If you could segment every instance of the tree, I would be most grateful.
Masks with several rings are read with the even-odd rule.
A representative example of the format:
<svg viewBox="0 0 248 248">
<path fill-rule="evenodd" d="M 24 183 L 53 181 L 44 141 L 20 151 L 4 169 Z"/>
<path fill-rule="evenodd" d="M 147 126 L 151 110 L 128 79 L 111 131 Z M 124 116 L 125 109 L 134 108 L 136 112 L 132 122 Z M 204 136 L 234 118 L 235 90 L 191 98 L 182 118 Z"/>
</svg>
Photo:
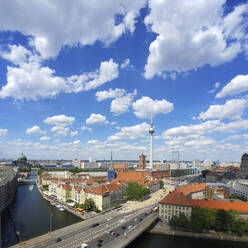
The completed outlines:
<svg viewBox="0 0 248 248">
<path fill-rule="evenodd" d="M 164 183 L 161 179 L 160 184 L 160 189 L 162 189 L 164 185 Z"/>
<path fill-rule="evenodd" d="M 233 212 L 229 211 L 226 211 L 222 209 L 218 210 L 217 209 L 216 220 L 215 228 L 217 231 L 221 231 L 226 232 L 231 230 L 232 226 L 233 216 Z"/>
<path fill-rule="evenodd" d="M 89 198 L 90 199 L 86 199 L 84 203 L 82 204 L 82 208 L 87 211 L 90 211 L 96 208 L 95 203 L 93 199 Z"/>
<path fill-rule="evenodd" d="M 208 230 L 214 228 L 216 220 L 216 209 L 207 208 L 205 209 L 204 210 L 204 214 L 205 218 L 204 229 Z"/>
<path fill-rule="evenodd" d="M 206 178 L 206 176 L 210 170 L 204 170 L 200 173 L 202 173 L 202 177 L 205 178 Z"/>
<path fill-rule="evenodd" d="M 132 183 L 128 183 L 128 185 L 125 191 L 124 196 L 129 200 L 138 200 L 143 199 L 146 195 L 150 194 L 150 190 L 140 185 L 136 182 L 130 182 Z"/>
<path fill-rule="evenodd" d="M 200 233 L 202 232 L 205 226 L 205 219 L 204 210 L 198 207 L 196 207 L 192 209 L 191 218 L 191 225 L 192 231 Z"/>
</svg>

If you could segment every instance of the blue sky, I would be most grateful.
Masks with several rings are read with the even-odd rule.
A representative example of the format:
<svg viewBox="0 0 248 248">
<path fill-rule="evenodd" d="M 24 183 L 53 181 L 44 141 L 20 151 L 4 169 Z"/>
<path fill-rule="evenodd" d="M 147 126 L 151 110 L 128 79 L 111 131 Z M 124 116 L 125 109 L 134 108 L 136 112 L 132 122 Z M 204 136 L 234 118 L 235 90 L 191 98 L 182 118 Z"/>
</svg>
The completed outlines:
<svg viewBox="0 0 248 248">
<path fill-rule="evenodd" d="M 91 156 L 100 159 L 109 158 L 112 149 L 114 159 L 138 159 L 138 155 L 142 153 L 149 154 L 149 140 L 148 131 L 151 113 L 155 124 L 154 145 L 154 159 L 172 159 L 172 151 L 178 150 L 183 160 L 202 159 L 233 161 L 239 161 L 242 153 L 248 150 L 248 121 L 247 117 L 248 99 L 248 76 L 247 72 L 248 40 L 248 1 L 203 0 L 199 1 L 189 0 L 139 0 L 68 1 L 14 1 L 0 2 L 0 158 L 16 158 L 23 151 L 30 159 L 86 159 Z"/>
</svg>

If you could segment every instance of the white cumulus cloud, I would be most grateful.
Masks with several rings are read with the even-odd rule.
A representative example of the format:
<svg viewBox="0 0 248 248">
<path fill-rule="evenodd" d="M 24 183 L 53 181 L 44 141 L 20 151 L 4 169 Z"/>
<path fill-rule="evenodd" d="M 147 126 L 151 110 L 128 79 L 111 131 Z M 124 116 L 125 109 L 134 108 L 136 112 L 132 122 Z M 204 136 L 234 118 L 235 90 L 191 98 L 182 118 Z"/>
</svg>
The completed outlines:
<svg viewBox="0 0 248 248">
<path fill-rule="evenodd" d="M 127 112 L 129 107 L 130 107 L 134 97 L 137 93 L 137 92 L 135 89 L 133 93 L 125 94 L 127 95 L 120 97 L 115 98 L 117 99 L 112 100 L 111 105 L 111 112 L 115 115 L 119 115 L 124 113 Z"/>
<path fill-rule="evenodd" d="M 110 88 L 109 90 L 99 91 L 97 91 L 95 95 L 98 102 L 113 98 L 121 97 L 126 93 L 125 89 L 120 89 L 118 88 L 114 89 Z"/>
<path fill-rule="evenodd" d="M 119 73 L 118 66 L 111 58 L 109 61 L 102 61 L 100 64 L 100 68 L 92 72 L 86 72 L 79 75 L 73 75 L 69 77 L 63 77 L 55 76 L 55 70 L 42 66 L 41 59 L 38 55 L 29 53 L 23 46 L 10 46 L 10 52 L 0 53 L 4 58 L 9 60 L 18 66 L 7 66 L 7 84 L 0 89 L 0 98 L 12 97 L 19 100 L 37 100 L 41 98 L 49 98 L 54 97 L 60 93 L 64 92 L 67 93 L 77 93 L 81 91 L 87 91 L 98 87 L 118 77 Z"/>
<path fill-rule="evenodd" d="M 152 115 L 153 117 L 157 115 L 158 114 L 165 114 L 171 112 L 174 108 L 173 103 L 170 102 L 164 99 L 160 100 L 154 100 L 149 97 L 148 97 L 145 96 L 133 103 L 134 114 L 138 117 L 141 118 L 150 118 L 152 113 Z"/>
<path fill-rule="evenodd" d="M 31 128 L 29 128 L 26 130 L 26 134 L 45 134 L 46 132 L 41 130 L 39 126 L 36 125 Z"/>
<path fill-rule="evenodd" d="M 92 128 L 90 128 L 86 126 L 82 126 L 81 129 L 81 130 L 86 131 L 92 132 Z"/>
<path fill-rule="evenodd" d="M 78 131 L 71 131 L 70 133 L 71 137 L 73 137 L 77 135 L 78 133 Z"/>
<path fill-rule="evenodd" d="M 0 127 L 0 137 L 5 137 L 8 131 L 8 129 L 1 129 Z"/>
<path fill-rule="evenodd" d="M 125 1 L 115 0 L 87 1 L 75 1 L 59 0 L 51 1 L 49 0 L 21 2 L 17 0 L 0 2 L 0 30 L 4 31 L 8 30 L 13 32 L 18 31 L 25 35 L 29 36 L 31 40 L 31 44 L 35 46 L 36 50 L 41 54 L 43 58 L 55 57 L 59 52 L 62 47 L 67 45 L 72 47 L 79 44 L 82 46 L 91 45 L 98 41 L 102 42 L 103 44 L 108 45 L 116 40 L 124 33 L 129 32 L 133 33 L 135 29 L 135 25 L 136 19 L 140 12 L 140 9 L 146 5 L 146 0 L 123 0 Z M 115 19 L 117 15 L 121 17 L 120 22 L 116 23 Z"/>
<path fill-rule="evenodd" d="M 128 139 L 132 140 L 140 138 L 145 138 L 148 134 L 149 126 L 150 125 L 144 122 L 144 123 L 139 124 L 132 126 L 124 127 L 120 128 L 120 132 L 118 132 L 108 138 L 107 141 L 111 141 L 110 142 L 118 140 L 128 140 Z"/>
<path fill-rule="evenodd" d="M 206 64 L 214 66 L 230 61 L 236 57 L 239 52 L 244 51 L 247 42 L 246 29 L 248 5 L 245 4 L 235 7 L 233 11 L 224 16 L 224 8 L 225 0 L 215 1 L 217 0 L 203 0 L 199 1 L 191 0 L 165 0 L 161 1 L 157 0 L 149 0 L 150 14 L 144 19 L 148 29 L 157 34 L 156 39 L 150 44 L 148 59 L 145 68 L 145 77 L 149 79 L 156 75 L 163 76 L 165 72 L 185 72 L 190 70 L 199 68 Z"/>
<path fill-rule="evenodd" d="M 39 139 L 42 141 L 46 141 L 50 140 L 50 137 L 46 136 L 43 136 Z"/>
<path fill-rule="evenodd" d="M 104 125 L 109 123 L 104 115 L 98 114 L 93 113 L 87 120 L 86 118 L 86 124 L 91 125 Z"/>
<path fill-rule="evenodd" d="M 55 116 L 49 117 L 44 120 L 45 123 L 52 125 L 56 125 L 56 126 L 60 125 L 61 126 L 65 126 L 72 125 L 72 124 L 75 120 L 75 118 L 73 117 L 68 116 L 64 115 L 59 115 Z"/>
<path fill-rule="evenodd" d="M 221 98 L 223 97 L 235 95 L 248 91 L 248 75 L 239 75 L 235 77 L 225 86 L 223 88 L 216 96 L 216 98 Z"/>
<path fill-rule="evenodd" d="M 243 114 L 244 110 L 247 106 L 247 101 L 244 99 L 231 99 L 233 100 L 229 100 L 223 105 L 211 105 L 207 111 L 205 112 L 201 112 L 199 116 L 199 119 L 204 119 L 202 120 L 209 119 L 225 119 L 223 118 L 235 119 L 240 118 Z"/>
</svg>

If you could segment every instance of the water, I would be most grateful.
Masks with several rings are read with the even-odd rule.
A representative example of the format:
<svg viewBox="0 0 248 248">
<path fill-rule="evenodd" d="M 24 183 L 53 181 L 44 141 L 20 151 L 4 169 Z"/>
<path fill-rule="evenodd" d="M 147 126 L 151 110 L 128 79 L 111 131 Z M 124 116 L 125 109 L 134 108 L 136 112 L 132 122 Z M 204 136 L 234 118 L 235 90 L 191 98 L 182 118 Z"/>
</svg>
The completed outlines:
<svg viewBox="0 0 248 248">
<path fill-rule="evenodd" d="M 59 211 L 55 206 L 51 206 L 49 202 L 43 199 L 35 184 L 32 191 L 29 188 L 30 184 L 18 186 L 17 191 L 15 198 L 8 208 L 2 213 L 2 231 L 3 247 L 8 247 L 8 246 L 16 244 L 18 241 L 15 230 L 20 233 L 19 240 L 25 240 L 47 233 L 50 229 L 50 219 L 51 221 L 53 230 L 75 223 L 82 220 L 79 218 L 66 211 Z M 36 178 L 36 171 L 31 172 L 30 179 Z"/>
<path fill-rule="evenodd" d="M 172 248 L 208 248 L 212 247 L 217 248 L 246 248 L 248 247 L 247 243 L 236 242 L 224 241 L 217 240 L 199 239 L 194 238 L 178 237 L 155 234 L 153 234 L 145 233 L 128 246 L 127 248 L 165 248 L 165 247 Z"/>
</svg>

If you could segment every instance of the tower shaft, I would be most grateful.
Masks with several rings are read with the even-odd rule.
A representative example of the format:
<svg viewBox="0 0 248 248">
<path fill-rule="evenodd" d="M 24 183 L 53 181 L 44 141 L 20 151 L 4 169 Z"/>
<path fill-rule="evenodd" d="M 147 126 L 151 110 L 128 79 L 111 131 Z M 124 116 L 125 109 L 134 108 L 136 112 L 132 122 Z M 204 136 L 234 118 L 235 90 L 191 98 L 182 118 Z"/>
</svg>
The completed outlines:
<svg viewBox="0 0 248 248">
<path fill-rule="evenodd" d="M 152 169 L 153 169 L 153 134 L 150 133 L 150 155 L 149 168 Z"/>
</svg>

